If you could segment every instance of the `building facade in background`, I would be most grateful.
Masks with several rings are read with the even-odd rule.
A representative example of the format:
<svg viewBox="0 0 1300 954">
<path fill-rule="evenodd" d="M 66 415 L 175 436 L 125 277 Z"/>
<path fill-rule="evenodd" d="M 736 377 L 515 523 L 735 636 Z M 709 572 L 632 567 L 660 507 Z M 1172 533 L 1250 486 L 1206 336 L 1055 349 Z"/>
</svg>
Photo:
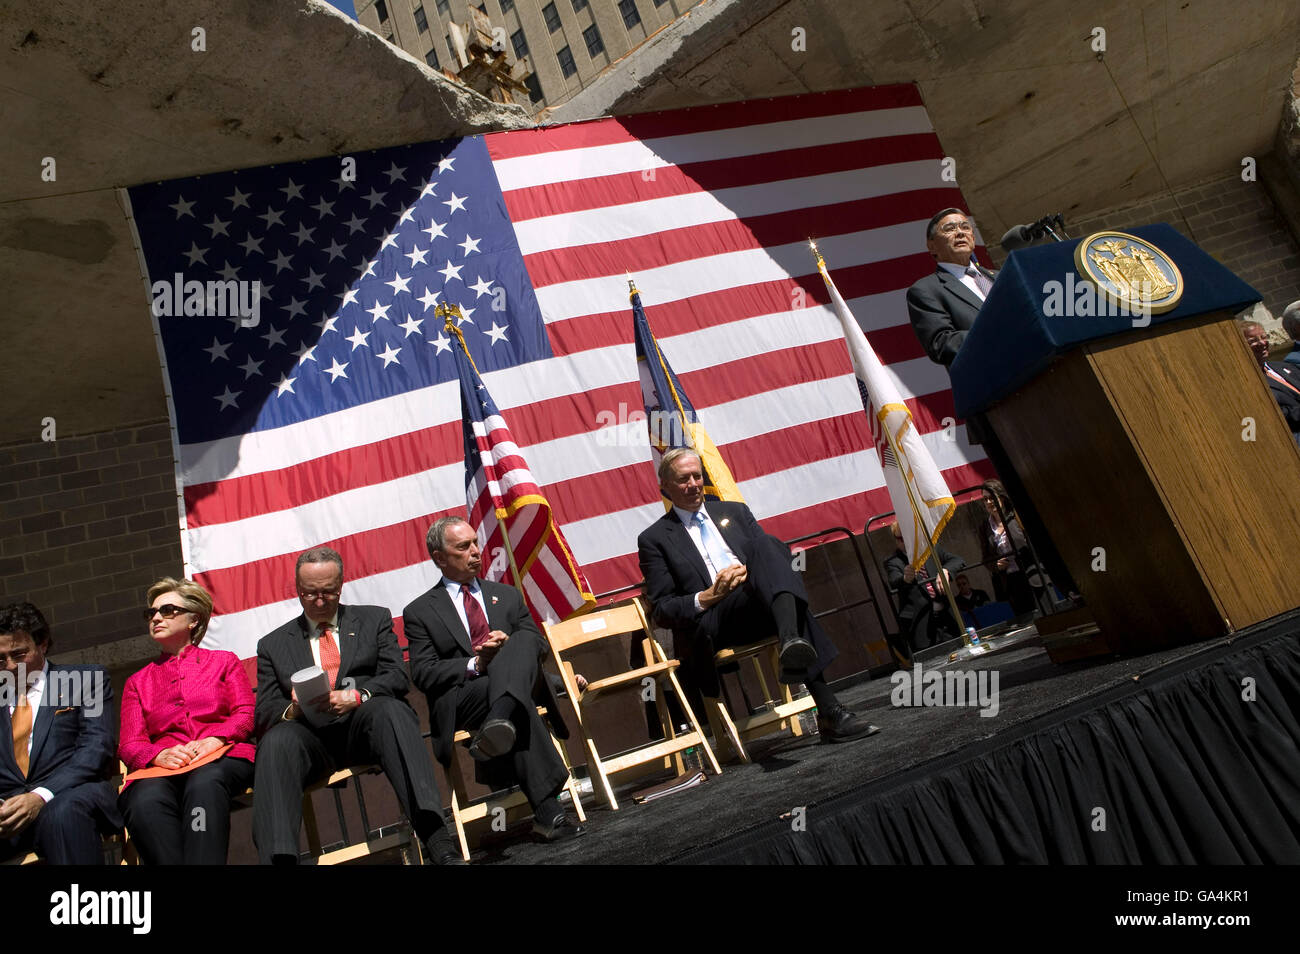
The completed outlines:
<svg viewBox="0 0 1300 954">
<path fill-rule="evenodd" d="M 694 5 L 700 0 L 482 0 L 476 4 L 465 0 L 356 0 L 357 21 L 433 68 L 456 74 L 460 66 L 450 24 L 462 26 L 472 20 L 471 7 L 483 13 L 500 33 L 511 63 L 520 63 L 514 74 L 528 89 L 526 105 L 535 111 L 564 102 L 584 88 L 604 69 Z"/>
</svg>

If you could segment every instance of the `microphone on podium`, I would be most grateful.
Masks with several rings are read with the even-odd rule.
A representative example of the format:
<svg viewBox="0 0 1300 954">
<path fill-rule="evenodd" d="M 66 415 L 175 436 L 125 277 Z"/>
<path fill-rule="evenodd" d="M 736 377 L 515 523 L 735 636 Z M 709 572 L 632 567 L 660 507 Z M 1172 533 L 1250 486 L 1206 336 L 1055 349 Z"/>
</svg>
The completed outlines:
<svg viewBox="0 0 1300 954">
<path fill-rule="evenodd" d="M 1008 252 L 1031 245 L 1048 234 L 1056 241 L 1062 241 L 1065 236 L 1063 215 L 1058 212 L 1044 217 L 1032 223 L 1014 226 L 1005 233 L 1001 240 L 1001 247 Z"/>
</svg>

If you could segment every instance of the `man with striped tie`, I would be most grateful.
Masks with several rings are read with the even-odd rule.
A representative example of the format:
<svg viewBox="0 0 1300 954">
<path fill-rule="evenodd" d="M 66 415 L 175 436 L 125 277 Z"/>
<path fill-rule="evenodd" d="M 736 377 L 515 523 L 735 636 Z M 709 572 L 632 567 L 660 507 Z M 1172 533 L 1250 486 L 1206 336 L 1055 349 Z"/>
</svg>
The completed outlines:
<svg viewBox="0 0 1300 954">
<path fill-rule="evenodd" d="M 1263 326 L 1256 322 L 1247 322 L 1242 325 L 1243 335 L 1262 371 L 1272 394 L 1280 409 L 1294 437 L 1300 442 L 1300 367 L 1283 361 L 1275 362 L 1268 361 L 1269 349 L 1267 334 Z"/>
<path fill-rule="evenodd" d="M 909 318 L 918 339 L 932 361 L 950 367 L 993 286 L 996 274 L 978 263 L 974 254 L 976 245 L 973 223 L 961 209 L 947 208 L 933 214 L 926 227 L 926 247 L 936 263 L 935 271 L 916 281 L 907 292 Z M 975 414 L 965 420 L 968 443 L 981 446 L 1008 491 L 1034 547 L 1060 591 L 1075 594 L 1074 582 L 1015 468 L 984 414 Z"/>
<path fill-rule="evenodd" d="M 926 245 L 936 264 L 936 271 L 921 278 L 910 287 L 907 294 L 910 321 L 927 354 L 934 362 L 950 366 L 974 322 L 993 283 L 994 274 L 982 266 L 974 259 L 975 239 L 973 224 L 960 209 L 946 208 L 935 214 L 926 227 Z"/>
<path fill-rule="evenodd" d="M 406 700 L 408 680 L 389 611 L 382 607 L 339 604 L 344 577 L 341 555 L 323 545 L 304 552 L 298 557 L 294 579 L 303 614 L 262 638 L 258 644 L 257 724 L 260 737 L 255 762 L 254 837 L 261 863 L 292 864 L 297 862 L 302 794 L 307 785 L 349 765 L 378 763 L 394 788 L 397 798 L 432 862 L 459 863 L 461 858 L 444 824 L 430 753 L 422 738 L 418 718 Z M 326 694 L 310 700 L 298 700 L 291 684 L 294 674 L 315 665 L 325 671 L 331 690 Z"/>
<path fill-rule="evenodd" d="M 55 664 L 46 659 L 52 645 L 51 630 L 41 610 L 25 601 L 0 608 L 0 860 L 33 851 L 49 864 L 103 864 L 101 837 L 122 829 L 114 786 L 107 780 L 116 767 L 116 717 L 108 673 L 100 666 Z"/>
</svg>

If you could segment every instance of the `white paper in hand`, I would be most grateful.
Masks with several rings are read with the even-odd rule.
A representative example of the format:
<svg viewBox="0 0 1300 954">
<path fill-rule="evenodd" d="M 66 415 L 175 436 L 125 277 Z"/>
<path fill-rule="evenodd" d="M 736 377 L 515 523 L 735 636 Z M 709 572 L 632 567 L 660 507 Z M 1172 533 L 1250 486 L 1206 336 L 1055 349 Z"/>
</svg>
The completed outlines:
<svg viewBox="0 0 1300 954">
<path fill-rule="evenodd" d="M 333 721 L 336 716 L 327 708 L 321 709 L 312 704 L 312 700 L 321 696 L 328 697 L 330 687 L 327 675 L 321 667 L 314 665 L 298 671 L 291 677 L 291 685 L 296 694 L 302 714 L 312 726 L 318 727 Z"/>
</svg>

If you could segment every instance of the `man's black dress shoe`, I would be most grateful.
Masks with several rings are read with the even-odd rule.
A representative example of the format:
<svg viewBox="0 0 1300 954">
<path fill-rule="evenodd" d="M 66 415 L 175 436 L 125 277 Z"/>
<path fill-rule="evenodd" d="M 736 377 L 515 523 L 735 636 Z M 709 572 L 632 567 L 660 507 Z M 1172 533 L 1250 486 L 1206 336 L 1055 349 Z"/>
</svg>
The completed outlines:
<svg viewBox="0 0 1300 954">
<path fill-rule="evenodd" d="M 828 743 L 846 742 L 878 733 L 879 728 L 869 723 L 864 716 L 852 712 L 841 705 L 825 713 L 819 712 L 817 721 L 819 733 L 823 742 Z"/>
<path fill-rule="evenodd" d="M 817 653 L 815 647 L 806 639 L 800 636 L 793 636 L 783 642 L 781 646 L 779 661 L 782 669 L 792 671 L 807 670 L 817 662 Z"/>
<path fill-rule="evenodd" d="M 494 719 L 485 722 L 472 739 L 469 749 L 471 757 L 478 761 L 487 761 L 510 752 L 514 745 L 516 737 L 515 726 L 507 719 Z"/>
<path fill-rule="evenodd" d="M 535 819 L 533 825 L 533 834 L 537 840 L 549 843 L 553 843 L 573 838 L 585 834 L 585 828 L 571 820 L 566 813 L 558 814 L 552 823 L 547 824 Z"/>
<path fill-rule="evenodd" d="M 427 839 L 424 846 L 427 863 L 435 865 L 462 866 L 467 864 L 450 832 L 446 827 L 442 827 Z"/>
</svg>

